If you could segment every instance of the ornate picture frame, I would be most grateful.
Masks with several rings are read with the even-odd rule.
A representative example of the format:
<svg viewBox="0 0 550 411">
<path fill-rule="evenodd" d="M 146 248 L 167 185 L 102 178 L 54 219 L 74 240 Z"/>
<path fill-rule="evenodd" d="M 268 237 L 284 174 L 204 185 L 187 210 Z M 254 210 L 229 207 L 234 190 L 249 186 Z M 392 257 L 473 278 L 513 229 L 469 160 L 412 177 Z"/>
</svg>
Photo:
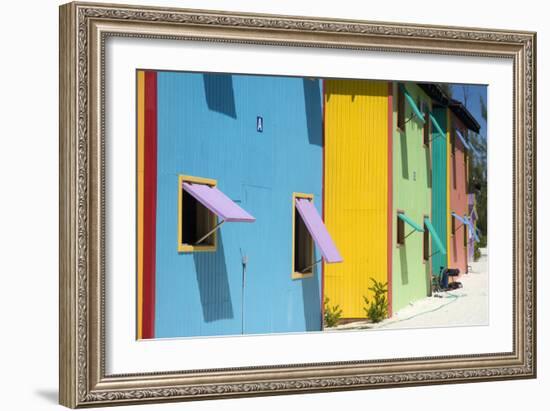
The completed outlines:
<svg viewBox="0 0 550 411">
<path fill-rule="evenodd" d="M 300 393 L 528 378 L 536 378 L 536 37 L 536 33 L 486 29 L 322 19 L 314 18 L 84 3 L 75 2 L 60 6 L 60 375 L 60 403 L 70 408 L 136 403 Z M 314 363 L 115 375 L 107 375 L 105 369 L 105 235 L 105 178 L 105 42 L 110 37 L 185 40 L 275 46 L 349 49 L 459 56 L 496 57 L 513 62 L 513 208 L 513 351 L 483 354 Z"/>
</svg>

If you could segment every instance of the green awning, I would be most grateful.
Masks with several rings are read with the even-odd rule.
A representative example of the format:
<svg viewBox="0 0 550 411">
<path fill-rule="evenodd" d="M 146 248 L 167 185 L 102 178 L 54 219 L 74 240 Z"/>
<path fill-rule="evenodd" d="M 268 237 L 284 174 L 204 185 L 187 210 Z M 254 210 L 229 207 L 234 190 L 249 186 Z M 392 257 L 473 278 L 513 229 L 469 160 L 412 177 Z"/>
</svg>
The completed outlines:
<svg viewBox="0 0 550 411">
<path fill-rule="evenodd" d="M 415 229 L 416 231 L 423 232 L 424 230 L 423 228 L 410 218 L 403 213 L 399 212 L 401 213 L 398 213 L 398 217 L 405 222 Z"/>
<path fill-rule="evenodd" d="M 425 217 L 424 222 L 427 228 L 430 233 L 431 237 L 437 248 L 442 254 L 446 254 L 446 250 L 437 233 L 430 221 L 429 218 Z"/>
<path fill-rule="evenodd" d="M 445 134 L 440 126 L 434 116 L 430 113 L 429 116 L 432 123 L 436 130 L 440 135 L 443 139 L 446 139 L 446 134 Z"/>
<path fill-rule="evenodd" d="M 403 85 L 403 89 L 404 95 L 405 97 L 412 109 L 415 114 L 422 123 L 426 122 L 425 121 L 424 116 L 416 104 L 416 103 L 412 97 L 406 90 L 404 86 Z"/>
</svg>

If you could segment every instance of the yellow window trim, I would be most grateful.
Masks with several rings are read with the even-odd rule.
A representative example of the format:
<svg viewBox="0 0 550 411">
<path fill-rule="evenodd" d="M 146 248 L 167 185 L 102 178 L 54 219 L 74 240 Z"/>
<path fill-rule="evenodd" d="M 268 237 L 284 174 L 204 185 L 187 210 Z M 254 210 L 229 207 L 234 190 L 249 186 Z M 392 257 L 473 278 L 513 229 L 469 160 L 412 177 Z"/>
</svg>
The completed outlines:
<svg viewBox="0 0 550 411">
<path fill-rule="evenodd" d="M 217 250 L 217 232 L 213 232 L 214 241 L 214 245 L 196 245 L 182 244 L 182 233 L 181 229 L 182 225 L 183 189 L 182 186 L 183 182 L 187 182 L 207 185 L 215 187 L 218 182 L 214 179 L 185 175 L 178 175 L 178 221 L 177 232 L 178 230 L 177 239 L 177 251 L 181 253 L 200 252 L 212 252 Z"/>
<path fill-rule="evenodd" d="M 300 198 L 313 200 L 314 198 L 313 194 L 303 193 L 297 192 L 293 192 L 292 201 L 292 244 L 291 267 L 291 277 L 293 280 L 298 279 L 302 279 L 309 278 L 313 276 L 313 266 L 310 272 L 303 273 L 294 271 L 295 249 L 295 232 L 296 210 L 296 199 Z M 314 260 L 314 242 L 312 239 L 311 244 L 312 249 L 311 254 Z"/>
</svg>

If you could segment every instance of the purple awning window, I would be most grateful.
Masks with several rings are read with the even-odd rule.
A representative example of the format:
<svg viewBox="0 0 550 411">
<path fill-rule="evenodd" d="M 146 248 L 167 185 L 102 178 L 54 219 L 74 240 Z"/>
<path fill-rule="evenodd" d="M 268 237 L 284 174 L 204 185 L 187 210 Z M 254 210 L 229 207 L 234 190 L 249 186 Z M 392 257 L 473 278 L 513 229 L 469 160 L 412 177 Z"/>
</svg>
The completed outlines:
<svg viewBox="0 0 550 411">
<path fill-rule="evenodd" d="M 471 219 L 466 218 L 466 222 L 469 228 L 471 235 L 473 235 L 474 238 L 476 242 L 480 242 L 480 239 L 478 235 Z"/>
<path fill-rule="evenodd" d="M 452 212 L 452 217 L 456 218 L 458 220 L 463 224 L 467 224 L 467 223 L 466 219 L 458 215 L 454 212 Z"/>
<path fill-rule="evenodd" d="M 319 248 L 323 257 L 327 263 L 335 263 L 342 262 L 343 260 L 324 224 L 312 201 L 307 199 L 299 198 L 296 201 L 296 207 L 306 226 L 313 239 Z"/>
<path fill-rule="evenodd" d="M 183 182 L 183 189 L 191 195 L 198 201 L 212 212 L 219 216 L 224 222 L 254 222 L 255 218 L 236 204 L 228 197 L 225 194 L 215 187 L 203 184 Z"/>
<path fill-rule="evenodd" d="M 470 150 L 471 149 L 469 144 L 467 143 L 466 139 L 462 134 L 458 128 L 456 128 L 456 133 L 459 138 L 461 141 L 464 147 L 468 150 Z"/>
</svg>

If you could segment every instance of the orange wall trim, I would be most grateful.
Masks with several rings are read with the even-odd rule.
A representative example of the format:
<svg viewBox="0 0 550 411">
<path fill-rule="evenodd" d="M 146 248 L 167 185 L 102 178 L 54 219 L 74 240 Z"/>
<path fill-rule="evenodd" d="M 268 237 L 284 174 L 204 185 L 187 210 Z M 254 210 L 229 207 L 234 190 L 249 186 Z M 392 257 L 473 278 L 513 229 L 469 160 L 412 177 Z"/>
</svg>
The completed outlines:
<svg viewBox="0 0 550 411">
<path fill-rule="evenodd" d="M 144 184 L 144 143 L 145 111 L 145 75 L 144 71 L 138 71 L 137 74 L 137 269 L 137 274 L 138 278 L 137 285 L 137 338 L 142 339 L 142 319 L 143 303 L 143 206 Z"/>
</svg>

